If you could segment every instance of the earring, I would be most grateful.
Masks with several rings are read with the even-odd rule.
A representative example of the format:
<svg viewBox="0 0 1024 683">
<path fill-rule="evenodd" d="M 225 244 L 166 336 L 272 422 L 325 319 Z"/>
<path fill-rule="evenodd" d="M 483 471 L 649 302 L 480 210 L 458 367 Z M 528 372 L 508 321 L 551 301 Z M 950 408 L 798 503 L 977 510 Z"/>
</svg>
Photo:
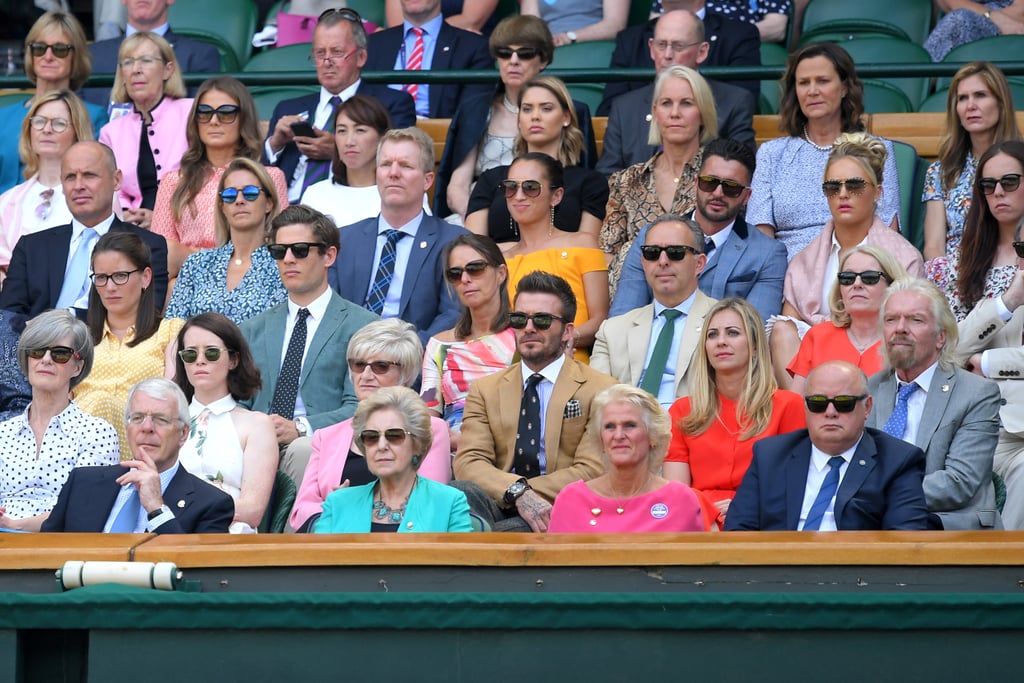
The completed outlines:
<svg viewBox="0 0 1024 683">
<path fill-rule="evenodd" d="M 550 217 L 551 225 L 554 225 L 555 221 L 555 207 L 551 205 L 550 213 L 551 219 Z"/>
<path fill-rule="evenodd" d="M 413 455 L 411 461 L 413 466 L 416 467 L 420 464 L 421 458 L 419 455 Z"/>
<path fill-rule="evenodd" d="M 515 241 L 519 241 L 520 237 L 518 227 L 514 220 L 510 214 L 509 221 L 509 230 L 514 236 Z"/>
</svg>

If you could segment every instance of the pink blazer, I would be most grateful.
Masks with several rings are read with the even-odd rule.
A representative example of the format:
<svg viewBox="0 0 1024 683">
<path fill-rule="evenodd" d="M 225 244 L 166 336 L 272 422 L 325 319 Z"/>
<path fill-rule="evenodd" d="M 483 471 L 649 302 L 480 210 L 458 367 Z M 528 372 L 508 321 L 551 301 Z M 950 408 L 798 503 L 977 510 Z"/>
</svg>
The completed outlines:
<svg viewBox="0 0 1024 683">
<path fill-rule="evenodd" d="M 292 528 L 298 528 L 312 516 L 321 512 L 324 500 L 340 483 L 353 438 L 351 418 L 340 423 L 315 431 L 312 440 L 312 453 L 299 488 L 289 521 Z M 446 485 L 452 478 L 451 454 L 448 425 L 442 418 L 431 417 L 431 426 L 434 437 L 432 445 L 419 469 L 419 475 Z"/>
</svg>

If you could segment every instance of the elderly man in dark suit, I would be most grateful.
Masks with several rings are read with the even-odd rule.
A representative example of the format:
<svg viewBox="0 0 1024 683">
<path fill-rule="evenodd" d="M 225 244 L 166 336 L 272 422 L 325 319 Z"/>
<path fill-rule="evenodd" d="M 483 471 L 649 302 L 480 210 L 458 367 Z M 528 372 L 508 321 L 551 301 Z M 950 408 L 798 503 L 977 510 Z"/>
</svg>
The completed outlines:
<svg viewBox="0 0 1024 683">
<path fill-rule="evenodd" d="M 23 236 L 17 241 L 0 298 L 0 307 L 27 318 L 56 307 L 73 309 L 84 320 L 91 284 L 89 277 L 92 248 L 100 237 L 111 230 L 135 233 L 150 247 L 156 300 L 162 305 L 166 298 L 168 281 L 166 241 L 162 236 L 121 221 L 114 214 L 112 208 L 114 196 L 120 185 L 121 174 L 112 151 L 100 142 L 84 141 L 73 144 L 62 160 L 62 189 L 73 218 L 72 223 Z"/>
</svg>

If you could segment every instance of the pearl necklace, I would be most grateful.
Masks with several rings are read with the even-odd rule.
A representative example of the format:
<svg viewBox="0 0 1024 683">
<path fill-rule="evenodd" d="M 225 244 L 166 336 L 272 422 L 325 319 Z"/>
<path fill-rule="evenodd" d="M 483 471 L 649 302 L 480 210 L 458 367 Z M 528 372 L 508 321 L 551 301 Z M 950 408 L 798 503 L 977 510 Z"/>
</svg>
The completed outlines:
<svg viewBox="0 0 1024 683">
<path fill-rule="evenodd" d="M 830 152 L 833 148 L 835 144 L 831 144 L 827 146 L 823 146 L 816 144 L 810 137 L 806 125 L 803 128 L 804 135 L 804 139 L 813 147 L 817 150 L 821 152 Z"/>
<path fill-rule="evenodd" d="M 519 107 L 515 105 L 508 99 L 507 94 L 503 94 L 502 104 L 511 114 L 518 115 L 519 111 Z"/>
</svg>

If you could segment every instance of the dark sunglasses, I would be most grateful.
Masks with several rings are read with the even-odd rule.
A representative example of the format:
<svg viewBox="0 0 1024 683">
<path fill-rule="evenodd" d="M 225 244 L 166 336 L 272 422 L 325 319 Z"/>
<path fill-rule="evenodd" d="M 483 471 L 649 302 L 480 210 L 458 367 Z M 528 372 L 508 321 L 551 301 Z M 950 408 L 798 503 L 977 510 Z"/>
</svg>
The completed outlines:
<svg viewBox="0 0 1024 683">
<path fill-rule="evenodd" d="M 248 185 L 240 189 L 232 187 L 228 187 L 221 191 L 220 196 L 222 203 L 231 204 L 235 203 L 240 195 L 248 202 L 253 202 L 257 200 L 262 192 L 262 188 L 254 185 Z"/>
<path fill-rule="evenodd" d="M 90 276 L 93 282 L 96 287 L 104 287 L 109 281 L 113 281 L 115 285 L 123 285 L 128 282 L 130 275 L 140 270 L 139 268 L 129 271 L 119 271 L 108 274 L 100 274 L 94 273 Z"/>
<path fill-rule="evenodd" d="M 451 267 L 445 270 L 445 275 L 448 281 L 453 283 L 461 281 L 464 272 L 472 277 L 475 277 L 481 274 L 487 269 L 490 264 L 483 260 L 475 260 L 467 263 L 461 267 Z"/>
<path fill-rule="evenodd" d="M 665 252 L 671 261 L 680 261 L 684 259 L 687 253 L 692 253 L 695 257 L 701 253 L 693 247 L 686 245 L 669 245 L 665 246 L 655 245 L 644 245 L 640 247 L 643 259 L 652 262 L 659 260 L 662 252 Z"/>
<path fill-rule="evenodd" d="M 51 49 L 56 58 L 61 59 L 66 58 L 74 48 L 73 44 L 59 43 L 50 44 L 42 42 L 30 42 L 29 48 L 33 57 L 41 57 L 45 55 L 47 49 Z"/>
<path fill-rule="evenodd" d="M 1018 257 L 1019 258 L 1024 258 L 1024 242 L 1018 242 L 1016 241 L 1012 243 Z"/>
<path fill-rule="evenodd" d="M 349 360 L 348 363 L 350 370 L 353 375 L 361 375 L 368 366 L 371 370 L 375 375 L 382 375 L 388 372 L 392 366 L 400 366 L 400 363 L 392 361 L 377 361 Z"/>
<path fill-rule="evenodd" d="M 709 175 L 698 176 L 698 187 L 702 192 L 713 193 L 721 185 L 723 195 L 730 198 L 737 198 L 747 186 L 737 182 Z"/>
<path fill-rule="evenodd" d="M 539 55 L 539 50 L 534 47 L 521 47 L 517 48 L 507 47 L 499 47 L 494 50 L 496 58 L 506 60 L 515 55 L 522 61 L 532 60 Z"/>
<path fill-rule="evenodd" d="M 51 360 L 55 363 L 63 365 L 67 363 L 73 358 L 77 360 L 81 359 L 80 354 L 72 348 L 64 346 L 53 346 L 27 350 L 27 354 L 30 358 L 38 360 L 42 359 L 48 351 L 50 354 Z"/>
<path fill-rule="evenodd" d="M 382 434 L 389 444 L 396 445 L 402 444 L 405 440 L 407 435 L 412 434 L 405 429 L 397 428 L 389 428 L 382 431 L 378 430 L 367 429 L 362 431 L 359 436 L 361 443 L 366 447 L 379 443 Z"/>
<path fill-rule="evenodd" d="M 833 179 L 827 180 L 822 183 L 822 191 L 828 197 L 834 197 L 838 195 L 840 191 L 844 186 L 848 194 L 853 195 L 863 194 L 869 182 L 863 178 L 856 177 L 843 180 Z"/>
<path fill-rule="evenodd" d="M 854 410 L 858 402 L 866 398 L 866 394 L 862 395 L 841 395 L 833 397 L 829 397 L 822 395 L 811 395 L 805 397 L 805 403 L 808 410 L 813 413 L 824 413 L 827 409 L 829 403 L 833 404 L 837 412 L 842 413 L 849 413 Z"/>
<path fill-rule="evenodd" d="M 514 197 L 521 186 L 524 196 L 531 198 L 537 198 L 541 193 L 543 186 L 540 181 L 532 180 L 527 180 L 520 182 L 512 180 L 505 180 L 499 183 L 499 188 L 503 191 L 505 198 L 509 199 Z"/>
<path fill-rule="evenodd" d="M 891 284 L 892 280 L 888 275 L 883 272 L 875 270 L 862 271 L 864 272 L 842 271 L 837 274 L 837 278 L 840 285 L 847 286 L 853 285 L 859 276 L 862 283 L 869 286 L 877 284 L 879 280 L 884 278 L 887 284 Z"/>
<path fill-rule="evenodd" d="M 197 349 L 186 348 L 179 351 L 178 355 L 185 364 L 193 364 L 198 360 L 199 354 Z M 206 347 L 203 352 L 203 355 L 208 362 L 217 362 L 222 356 L 223 350 L 218 347 Z"/>
<path fill-rule="evenodd" d="M 240 109 L 239 105 L 231 105 L 227 104 L 214 108 L 211 105 L 201 104 L 196 107 L 195 117 L 198 122 L 205 124 L 211 122 L 215 113 L 220 123 L 225 124 L 229 124 L 234 123 L 238 116 Z"/>
<path fill-rule="evenodd" d="M 565 318 L 547 313 L 538 313 L 530 315 L 525 313 L 517 312 L 513 312 L 509 314 L 509 323 L 512 328 L 517 330 L 524 329 L 529 321 L 532 321 L 536 330 L 543 331 L 549 329 L 555 320 L 561 321 L 564 325 L 568 322 Z"/>
<path fill-rule="evenodd" d="M 303 259 L 308 256 L 311 247 L 315 247 L 324 250 L 329 246 L 321 242 L 298 242 L 289 244 L 271 244 L 266 247 L 274 260 L 280 260 L 284 259 L 288 250 L 291 249 L 293 256 L 298 259 Z"/>
<path fill-rule="evenodd" d="M 1000 178 L 983 177 L 977 182 L 984 196 L 994 194 L 997 183 L 1001 186 L 1005 192 L 1013 192 L 1019 188 L 1021 180 L 1021 174 L 1012 173 L 1004 175 Z"/>
</svg>

